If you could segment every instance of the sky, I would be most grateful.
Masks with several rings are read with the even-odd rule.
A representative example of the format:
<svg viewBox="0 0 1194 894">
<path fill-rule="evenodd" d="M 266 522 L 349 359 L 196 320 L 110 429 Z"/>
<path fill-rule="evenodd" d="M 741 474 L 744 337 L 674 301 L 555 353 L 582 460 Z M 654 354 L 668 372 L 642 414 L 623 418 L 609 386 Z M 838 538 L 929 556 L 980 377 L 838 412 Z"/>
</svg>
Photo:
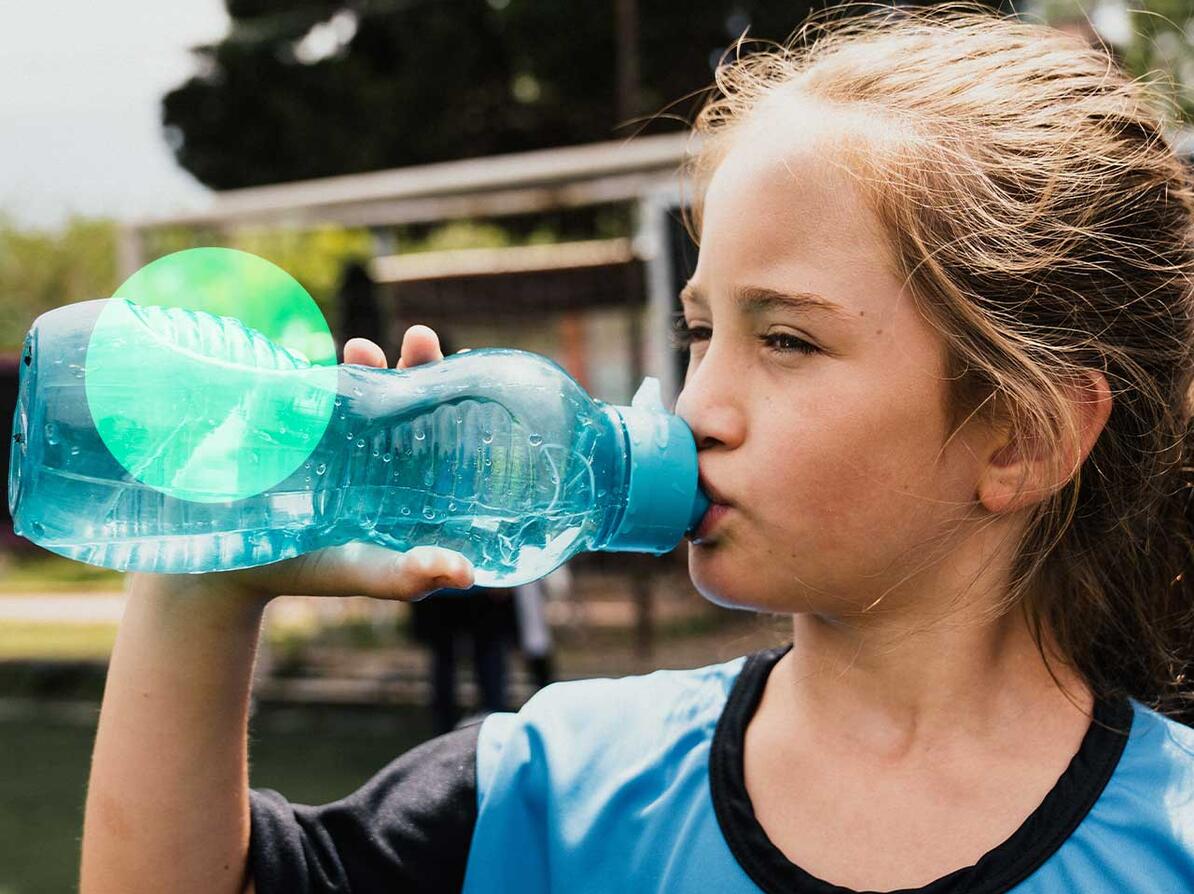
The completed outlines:
<svg viewBox="0 0 1194 894">
<path fill-rule="evenodd" d="M 189 50 L 192 45 L 217 41 L 228 31 L 229 19 L 220 0 L 0 0 L 0 189 L 0 211 L 24 226 L 53 229 L 73 214 L 131 219 L 201 207 L 208 191 L 177 165 L 161 134 L 160 98 L 187 79 L 195 69 Z"/>
</svg>

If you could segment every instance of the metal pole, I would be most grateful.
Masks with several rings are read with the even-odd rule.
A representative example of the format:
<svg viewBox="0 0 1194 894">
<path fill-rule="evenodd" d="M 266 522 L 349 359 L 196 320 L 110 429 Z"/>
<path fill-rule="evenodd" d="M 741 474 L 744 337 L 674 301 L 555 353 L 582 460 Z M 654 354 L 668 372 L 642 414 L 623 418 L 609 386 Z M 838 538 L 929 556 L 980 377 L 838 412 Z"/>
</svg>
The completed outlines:
<svg viewBox="0 0 1194 894">
<path fill-rule="evenodd" d="M 117 238 L 117 265 L 121 280 L 126 280 L 144 265 L 144 246 L 141 231 L 135 224 L 123 224 L 118 227 Z"/>
</svg>

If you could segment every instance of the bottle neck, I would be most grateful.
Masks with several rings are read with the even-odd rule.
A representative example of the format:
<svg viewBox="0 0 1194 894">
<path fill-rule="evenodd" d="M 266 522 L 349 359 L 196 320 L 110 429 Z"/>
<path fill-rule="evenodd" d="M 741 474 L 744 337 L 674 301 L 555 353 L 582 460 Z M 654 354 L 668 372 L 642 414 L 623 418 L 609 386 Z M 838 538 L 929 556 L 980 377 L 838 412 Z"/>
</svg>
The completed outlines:
<svg viewBox="0 0 1194 894">
<path fill-rule="evenodd" d="M 599 423 L 604 429 L 600 441 L 603 445 L 610 484 L 609 492 L 598 501 L 604 510 L 602 521 L 592 539 L 589 550 L 601 550 L 606 548 L 622 523 L 628 504 L 631 465 L 629 436 L 620 413 L 611 405 L 603 405 L 600 409 Z"/>
</svg>

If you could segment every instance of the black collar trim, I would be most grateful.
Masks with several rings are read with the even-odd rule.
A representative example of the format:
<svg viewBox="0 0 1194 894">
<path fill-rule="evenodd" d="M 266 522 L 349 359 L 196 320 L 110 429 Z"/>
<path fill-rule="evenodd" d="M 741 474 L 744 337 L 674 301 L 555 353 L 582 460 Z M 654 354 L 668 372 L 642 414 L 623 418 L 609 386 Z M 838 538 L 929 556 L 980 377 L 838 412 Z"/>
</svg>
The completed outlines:
<svg viewBox="0 0 1194 894">
<path fill-rule="evenodd" d="M 969 867 L 961 868 L 922 887 L 903 889 L 888 894 L 992 894 L 1009 891 L 1038 869 L 1058 849 L 1090 811 L 1108 783 L 1126 744 L 1134 713 L 1127 698 L 1095 700 L 1092 722 L 1075 757 L 1040 805 L 1012 835 Z M 710 758 L 710 783 L 714 808 L 721 831 L 737 861 L 763 891 L 787 894 L 862 894 L 824 881 L 796 866 L 769 840 L 755 816 L 744 782 L 743 748 L 746 726 L 757 708 L 770 670 L 792 646 L 788 645 L 750 654 L 733 686 L 715 731 Z"/>
</svg>

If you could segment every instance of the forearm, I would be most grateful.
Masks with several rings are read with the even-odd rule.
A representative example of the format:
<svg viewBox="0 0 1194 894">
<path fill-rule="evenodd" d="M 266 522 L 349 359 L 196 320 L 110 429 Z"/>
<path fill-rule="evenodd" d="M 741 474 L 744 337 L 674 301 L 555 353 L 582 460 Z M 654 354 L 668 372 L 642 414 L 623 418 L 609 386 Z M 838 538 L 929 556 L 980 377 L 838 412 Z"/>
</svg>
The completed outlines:
<svg viewBox="0 0 1194 894">
<path fill-rule="evenodd" d="M 249 837 L 247 729 L 252 670 L 265 599 L 226 591 L 188 576 L 135 575 L 110 663 L 94 749 L 85 810 L 80 894 L 148 892 L 238 892 L 244 889 Z"/>
</svg>

